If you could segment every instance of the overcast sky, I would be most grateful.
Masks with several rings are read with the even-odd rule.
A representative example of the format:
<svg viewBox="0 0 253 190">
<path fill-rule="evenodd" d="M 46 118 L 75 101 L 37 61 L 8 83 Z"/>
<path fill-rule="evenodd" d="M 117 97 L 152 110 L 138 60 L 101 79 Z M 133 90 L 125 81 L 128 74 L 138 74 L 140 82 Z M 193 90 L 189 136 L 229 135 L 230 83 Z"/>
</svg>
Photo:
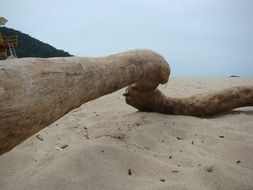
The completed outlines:
<svg viewBox="0 0 253 190">
<path fill-rule="evenodd" d="M 41 1 L 31 0 L 0 0 L 0 16 L 3 16 L 9 20 L 6 26 L 26 33 L 42 41 L 50 44 L 59 49 L 62 49 L 72 54 L 80 56 L 102 56 L 131 49 L 140 48 L 145 48 L 155 50 L 164 56 L 170 64 L 173 76 L 227 76 L 232 75 L 249 76 L 253 76 L 253 0 L 124 0 L 45 0 Z"/>
</svg>

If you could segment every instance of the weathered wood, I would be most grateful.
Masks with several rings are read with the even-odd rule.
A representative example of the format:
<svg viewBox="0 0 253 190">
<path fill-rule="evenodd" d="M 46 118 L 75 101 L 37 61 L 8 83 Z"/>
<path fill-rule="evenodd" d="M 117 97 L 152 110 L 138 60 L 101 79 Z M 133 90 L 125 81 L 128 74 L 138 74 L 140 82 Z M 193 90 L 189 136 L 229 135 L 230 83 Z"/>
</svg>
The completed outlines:
<svg viewBox="0 0 253 190">
<path fill-rule="evenodd" d="M 78 107 L 84 103 L 109 93 L 113 92 L 126 86 L 137 82 L 137 84 L 140 88 L 148 90 L 153 90 L 161 83 L 166 83 L 168 79 L 170 71 L 169 66 L 163 57 L 156 53 L 148 50 L 135 50 L 100 58 L 85 58 L 77 57 L 44 59 L 40 58 L 30 58 L 16 59 L 0 61 L 0 154 L 8 151 L 27 138 L 53 122 L 71 110 Z"/>
<path fill-rule="evenodd" d="M 199 116 L 215 114 L 239 107 L 253 105 L 253 87 L 244 86 L 231 88 L 216 92 L 201 94 L 182 99 L 166 97 L 157 88 L 158 84 L 163 84 L 168 81 L 170 70 L 169 66 L 164 58 L 160 55 L 152 51 L 146 50 L 136 50 L 99 58 L 85 58 L 77 57 L 44 59 L 40 58 L 33 58 L 6 60 L 0 62 L 0 155 L 8 151 L 29 137 L 50 124 L 71 110 L 78 107 L 84 103 L 129 85 L 125 94 L 126 98 L 126 102 L 141 111 L 151 111 L 169 114 L 178 114 Z"/>
<path fill-rule="evenodd" d="M 183 115 L 200 116 L 206 116 L 220 113 L 224 112 L 240 107 L 249 106 L 253 106 L 253 86 L 243 86 L 233 87 L 218 91 L 194 95 L 186 98 L 174 98 L 168 97 L 163 94 L 157 89 L 150 91 L 143 91 L 138 89 L 135 85 L 132 85 L 127 88 L 127 90 L 125 94 L 127 103 L 141 111 L 153 112 L 157 112 L 167 114 Z"/>
</svg>

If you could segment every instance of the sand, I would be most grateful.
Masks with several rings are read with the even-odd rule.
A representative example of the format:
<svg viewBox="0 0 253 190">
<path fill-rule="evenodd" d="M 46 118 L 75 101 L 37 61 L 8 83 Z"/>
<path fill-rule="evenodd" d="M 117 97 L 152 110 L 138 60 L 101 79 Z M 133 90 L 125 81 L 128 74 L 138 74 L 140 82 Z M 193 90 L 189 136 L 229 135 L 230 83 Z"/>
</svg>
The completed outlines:
<svg viewBox="0 0 253 190">
<path fill-rule="evenodd" d="M 0 190 L 7 190 L 116 190 L 120 189 L 125 190 L 169 190 L 213 190 L 217 189 L 226 190 L 238 189 L 243 190 L 253 190 L 253 107 L 247 107 L 210 117 L 198 118 L 200 117 L 166 115 L 155 113 L 139 112 L 125 103 L 122 94 L 124 89 L 85 104 L 69 113 L 59 120 L 30 138 L 9 152 L 0 157 Z M 193 94 L 232 86 L 252 84 L 253 78 L 171 78 L 169 83 L 159 87 L 166 95 L 183 97 Z"/>
</svg>

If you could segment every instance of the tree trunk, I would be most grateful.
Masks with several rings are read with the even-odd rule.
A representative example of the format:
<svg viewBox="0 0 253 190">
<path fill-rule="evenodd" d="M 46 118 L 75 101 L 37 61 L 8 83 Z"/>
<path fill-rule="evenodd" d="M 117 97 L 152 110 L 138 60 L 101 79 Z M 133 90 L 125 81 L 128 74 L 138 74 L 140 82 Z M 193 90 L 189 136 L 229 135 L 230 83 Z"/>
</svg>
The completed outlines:
<svg viewBox="0 0 253 190">
<path fill-rule="evenodd" d="M 100 58 L 85 58 L 77 57 L 44 59 L 42 58 L 29 58 L 6 60 L 0 62 L 0 155 L 9 150 L 29 137 L 50 124 L 73 109 L 78 107 L 84 103 L 120 89 L 128 85 L 135 83 L 141 88 L 148 90 L 153 90 L 161 83 L 166 83 L 168 79 L 170 71 L 169 66 L 163 57 L 154 52 L 146 50 L 135 50 Z"/>
<path fill-rule="evenodd" d="M 253 87 L 237 87 L 218 92 L 198 95 L 183 99 L 175 99 L 164 96 L 156 87 L 167 82 L 169 77 L 170 71 L 169 66 L 164 58 L 157 53 L 147 50 L 135 50 L 100 58 L 85 58 L 77 57 L 44 59 L 40 58 L 29 58 L 0 61 L 0 155 L 8 151 L 29 137 L 50 124 L 68 112 L 78 107 L 84 103 L 115 91 L 124 87 L 130 85 L 125 94 L 127 103 L 142 111 L 152 111 L 169 114 L 173 114 L 194 115 L 199 116 L 218 113 L 232 109 L 237 107 L 253 105 Z"/>
</svg>

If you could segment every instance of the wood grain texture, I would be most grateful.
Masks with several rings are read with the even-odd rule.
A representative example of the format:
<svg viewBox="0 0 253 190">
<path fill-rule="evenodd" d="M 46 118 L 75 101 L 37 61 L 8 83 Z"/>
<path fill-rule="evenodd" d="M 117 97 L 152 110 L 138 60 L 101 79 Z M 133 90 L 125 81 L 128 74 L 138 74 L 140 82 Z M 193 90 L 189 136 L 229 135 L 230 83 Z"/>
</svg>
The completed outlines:
<svg viewBox="0 0 253 190">
<path fill-rule="evenodd" d="M 140 88 L 153 91 L 160 83 L 166 83 L 168 79 L 170 71 L 169 66 L 163 57 L 153 51 L 145 50 L 134 50 L 101 58 L 77 57 L 44 59 L 40 58 L 29 58 L 6 60 L 0 62 L 0 154 L 10 150 L 15 146 L 61 117 L 73 109 L 78 107 L 84 103 L 120 89 L 135 82 Z"/>
<path fill-rule="evenodd" d="M 163 94 L 157 88 L 159 84 L 163 84 L 168 81 L 170 73 L 170 69 L 168 64 L 164 58 L 159 54 L 149 50 L 134 50 L 99 58 L 85 57 L 53 58 L 48 59 L 36 58 L 29 58 L 6 60 L 0 62 L 0 155 L 8 151 L 29 137 L 58 119 L 70 111 L 89 101 L 113 92 L 129 85 L 125 94 L 127 103 L 141 111 L 156 112 L 168 114 L 177 114 L 199 116 L 211 115 L 230 110 L 238 107 L 249 106 L 253 106 L 253 86 L 246 86 L 234 87 L 220 91 L 203 94 L 199 94 L 186 98 L 181 99 L 168 97 Z"/>
</svg>

